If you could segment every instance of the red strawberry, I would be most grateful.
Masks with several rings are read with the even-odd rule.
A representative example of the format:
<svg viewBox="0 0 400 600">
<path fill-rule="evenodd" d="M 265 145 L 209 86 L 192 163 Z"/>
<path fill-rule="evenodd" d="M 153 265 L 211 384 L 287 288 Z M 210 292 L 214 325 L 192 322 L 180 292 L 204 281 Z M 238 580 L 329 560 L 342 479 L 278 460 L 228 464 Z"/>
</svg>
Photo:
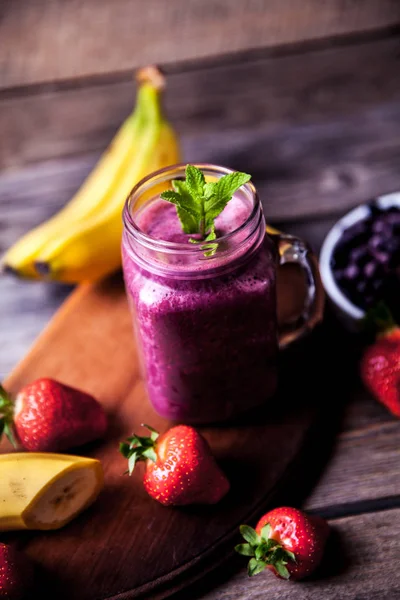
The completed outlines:
<svg viewBox="0 0 400 600">
<path fill-rule="evenodd" d="M 299 580 L 311 574 L 321 561 L 325 545 L 329 532 L 329 526 L 322 518 L 308 515 L 298 509 L 287 507 L 279 507 L 265 514 L 259 521 L 255 530 L 245 524 L 240 527 L 241 534 L 248 543 L 236 546 L 235 550 L 243 555 L 252 557 L 248 565 L 248 576 L 256 575 L 267 567 L 279 578 Z"/>
<path fill-rule="evenodd" d="M 375 342 L 364 350 L 360 366 L 360 372 L 362 380 L 367 388 L 393 415 L 400 417 L 400 329 L 395 323 L 387 308 L 381 303 L 368 314 L 367 318 L 374 323 L 379 332 Z"/>
<path fill-rule="evenodd" d="M 22 600 L 29 597 L 27 592 L 32 588 L 33 580 L 33 568 L 31 564 L 25 556 L 10 546 L 0 543 L 0 598 L 6 600 Z"/>
<path fill-rule="evenodd" d="M 13 442 L 12 429 L 12 423 L 21 444 L 26 450 L 35 451 L 49 451 L 56 452 L 76 447 L 103 436 L 107 427 L 107 421 L 105 413 L 102 407 L 91 395 L 48 378 L 41 378 L 20 389 L 14 405 L 4 389 L 0 385 L 0 431 L 5 433 Z"/>
<path fill-rule="evenodd" d="M 144 479 L 144 486 L 149 495 L 164 505 L 211 504 L 217 503 L 229 490 L 229 482 L 223 473 L 217 465 L 207 442 L 194 428 L 183 425 L 175 426 L 159 437 L 158 432 L 146 425 L 151 433 L 150 437 L 142 437 L 134 435 L 120 445 L 120 452 L 129 460 L 129 475 L 133 470 L 136 462 L 140 460 L 146 461 L 146 469 Z"/>
</svg>

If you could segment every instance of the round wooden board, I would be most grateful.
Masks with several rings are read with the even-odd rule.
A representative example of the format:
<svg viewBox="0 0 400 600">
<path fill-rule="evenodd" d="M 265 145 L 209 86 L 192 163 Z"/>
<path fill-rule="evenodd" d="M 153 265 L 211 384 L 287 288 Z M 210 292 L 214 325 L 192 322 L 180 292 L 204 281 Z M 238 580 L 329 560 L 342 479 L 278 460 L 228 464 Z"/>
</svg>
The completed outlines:
<svg viewBox="0 0 400 600">
<path fill-rule="evenodd" d="M 24 384 L 40 376 L 50 376 L 87 390 L 96 395 L 110 413 L 111 425 L 107 441 L 80 450 L 81 454 L 97 457 L 102 461 L 105 473 L 105 488 L 98 500 L 91 508 L 62 530 L 53 532 L 21 532 L 1 537 L 6 541 L 14 541 L 38 564 L 44 586 L 39 596 L 70 600 L 92 600 L 144 598 L 164 598 L 194 582 L 233 555 L 233 546 L 239 541 L 238 528 L 242 522 L 254 524 L 265 509 L 284 497 L 286 501 L 298 502 L 304 487 L 298 483 L 313 474 L 317 461 L 302 463 L 303 453 L 318 431 L 319 397 L 323 379 L 323 362 L 317 333 L 282 355 L 280 392 L 265 408 L 224 426 L 201 428 L 231 482 L 231 492 L 216 506 L 179 508 L 165 508 L 154 501 L 144 492 L 142 484 L 143 464 L 129 477 L 123 474 L 127 465 L 118 451 L 118 442 L 133 431 L 140 431 L 140 423 L 148 423 L 163 432 L 171 425 L 155 414 L 148 402 L 140 375 L 126 300 L 120 280 L 115 278 L 103 284 L 78 289 L 62 308 L 32 350 L 5 384 L 14 393 Z M 10 450 L 3 444 L 2 451 Z"/>
</svg>

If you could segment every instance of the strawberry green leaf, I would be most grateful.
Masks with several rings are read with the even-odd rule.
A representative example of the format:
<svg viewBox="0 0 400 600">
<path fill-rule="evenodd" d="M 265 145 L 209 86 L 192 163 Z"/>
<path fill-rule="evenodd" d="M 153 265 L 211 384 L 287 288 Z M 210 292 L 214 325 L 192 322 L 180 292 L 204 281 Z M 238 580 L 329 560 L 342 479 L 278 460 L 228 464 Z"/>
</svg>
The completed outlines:
<svg viewBox="0 0 400 600">
<path fill-rule="evenodd" d="M 246 525 L 241 525 L 240 530 L 241 534 L 248 543 L 237 546 L 234 549 L 241 554 L 254 557 L 249 561 L 248 570 L 250 576 L 255 575 L 265 568 L 267 564 L 275 567 L 280 576 L 286 579 L 290 576 L 289 571 L 285 565 L 289 562 L 296 562 L 295 555 L 291 552 L 287 550 L 276 540 L 269 536 L 272 530 L 269 524 L 263 527 L 260 537 L 254 529 Z"/>
<path fill-rule="evenodd" d="M 363 320 L 363 325 L 366 332 L 375 335 L 378 333 L 388 333 L 396 328 L 397 325 L 389 308 L 384 301 L 380 301 L 368 310 Z"/>
<path fill-rule="evenodd" d="M 265 540 L 267 540 L 270 538 L 271 532 L 271 526 L 268 522 L 262 529 L 261 532 L 261 538 Z"/>
<path fill-rule="evenodd" d="M 254 556 L 254 550 L 250 544 L 240 544 L 235 546 L 235 551 L 242 555 L 247 556 Z"/>
<path fill-rule="evenodd" d="M 157 459 L 157 456 L 153 448 L 148 448 L 141 454 L 148 459 L 152 460 L 154 463 Z"/>
<path fill-rule="evenodd" d="M 134 470 L 137 458 L 137 455 L 134 453 L 129 457 L 128 462 L 128 469 L 129 475 L 132 475 L 133 470 Z"/>
<path fill-rule="evenodd" d="M 256 545 L 260 543 L 260 538 L 256 532 L 253 528 L 247 525 L 241 525 L 240 528 L 240 532 L 242 536 L 246 541 L 252 545 Z"/>
<path fill-rule="evenodd" d="M 150 437 L 152 441 L 155 441 L 159 436 L 159 432 L 150 426 L 146 424 L 142 424 L 142 426 L 146 428 L 151 432 Z"/>
<path fill-rule="evenodd" d="M 296 563 L 297 562 L 295 554 L 293 552 L 286 550 L 285 551 L 287 558 L 288 558 L 292 561 Z"/>
<path fill-rule="evenodd" d="M 128 443 L 122 442 L 119 446 L 120 453 L 126 458 L 129 458 L 131 451 L 130 445 Z"/>
<path fill-rule="evenodd" d="M 274 563 L 274 566 L 276 570 L 281 577 L 285 579 L 289 579 L 290 578 L 290 574 L 283 561 L 278 561 Z"/>
<path fill-rule="evenodd" d="M 263 561 L 253 558 L 249 561 L 248 566 L 248 573 L 249 577 L 255 576 L 256 575 L 264 570 L 267 564 Z"/>
<path fill-rule="evenodd" d="M 128 471 L 131 475 L 137 462 L 149 460 L 156 461 L 157 459 L 157 454 L 156 450 L 157 446 L 157 440 L 160 434 L 154 429 L 146 425 L 142 425 L 150 430 L 150 436 L 139 436 L 135 434 L 120 444 L 119 449 L 121 453 L 128 461 Z"/>
<path fill-rule="evenodd" d="M 17 445 L 12 428 L 12 426 L 6 421 L 5 421 L 3 429 L 3 433 L 5 434 L 7 438 L 14 448 L 17 448 Z"/>
<path fill-rule="evenodd" d="M 0 383 L 0 411 L 4 412 L 1 410 L 3 409 L 7 409 L 12 408 L 13 404 L 11 399 L 9 395 Z"/>
</svg>

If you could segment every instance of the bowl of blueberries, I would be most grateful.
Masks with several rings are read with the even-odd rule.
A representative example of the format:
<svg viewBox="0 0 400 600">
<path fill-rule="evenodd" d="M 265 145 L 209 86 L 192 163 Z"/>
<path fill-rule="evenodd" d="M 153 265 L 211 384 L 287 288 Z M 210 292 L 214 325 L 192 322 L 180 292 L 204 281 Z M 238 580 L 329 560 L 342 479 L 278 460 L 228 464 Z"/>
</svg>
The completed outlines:
<svg viewBox="0 0 400 600">
<path fill-rule="evenodd" d="M 343 324 L 351 331 L 361 331 L 366 313 L 381 301 L 385 302 L 396 320 L 400 323 L 400 192 L 381 196 L 372 201 L 358 206 L 337 221 L 327 235 L 322 246 L 319 260 L 321 277 L 328 298 Z"/>
</svg>

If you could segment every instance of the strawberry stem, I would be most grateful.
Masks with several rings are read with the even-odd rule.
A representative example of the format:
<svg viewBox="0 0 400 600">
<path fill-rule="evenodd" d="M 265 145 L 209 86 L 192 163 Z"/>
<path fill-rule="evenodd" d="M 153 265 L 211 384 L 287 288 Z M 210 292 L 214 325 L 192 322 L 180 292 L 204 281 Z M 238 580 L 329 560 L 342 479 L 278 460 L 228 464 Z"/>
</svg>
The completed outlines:
<svg viewBox="0 0 400 600">
<path fill-rule="evenodd" d="M 157 445 L 156 442 L 159 436 L 159 433 L 151 427 L 143 424 L 142 426 L 147 428 L 150 432 L 150 436 L 139 436 L 135 434 L 124 441 L 120 443 L 119 449 L 121 453 L 128 461 L 128 472 L 131 476 L 137 462 L 141 461 L 152 460 L 154 463 L 157 459 L 156 449 Z"/>
<path fill-rule="evenodd" d="M 278 541 L 271 538 L 271 527 L 269 523 L 263 527 L 260 535 L 252 528 L 246 525 L 240 526 L 240 531 L 244 539 L 248 543 L 236 545 L 235 549 L 239 554 L 251 557 L 248 566 L 248 575 L 253 576 L 261 572 L 269 565 L 274 567 L 277 572 L 283 579 L 290 579 L 290 574 L 286 566 L 289 561 L 296 562 L 295 554 L 285 549 Z"/>
<path fill-rule="evenodd" d="M 380 301 L 368 311 L 364 320 L 364 325 L 366 329 L 373 332 L 373 333 L 386 334 L 397 328 L 397 325 L 390 310 L 384 301 Z"/>
<path fill-rule="evenodd" d="M 15 447 L 18 447 L 13 433 L 12 427 L 13 423 L 13 403 L 10 396 L 6 391 L 0 383 L 0 440 L 3 434 L 7 437 L 11 444 Z"/>
</svg>

